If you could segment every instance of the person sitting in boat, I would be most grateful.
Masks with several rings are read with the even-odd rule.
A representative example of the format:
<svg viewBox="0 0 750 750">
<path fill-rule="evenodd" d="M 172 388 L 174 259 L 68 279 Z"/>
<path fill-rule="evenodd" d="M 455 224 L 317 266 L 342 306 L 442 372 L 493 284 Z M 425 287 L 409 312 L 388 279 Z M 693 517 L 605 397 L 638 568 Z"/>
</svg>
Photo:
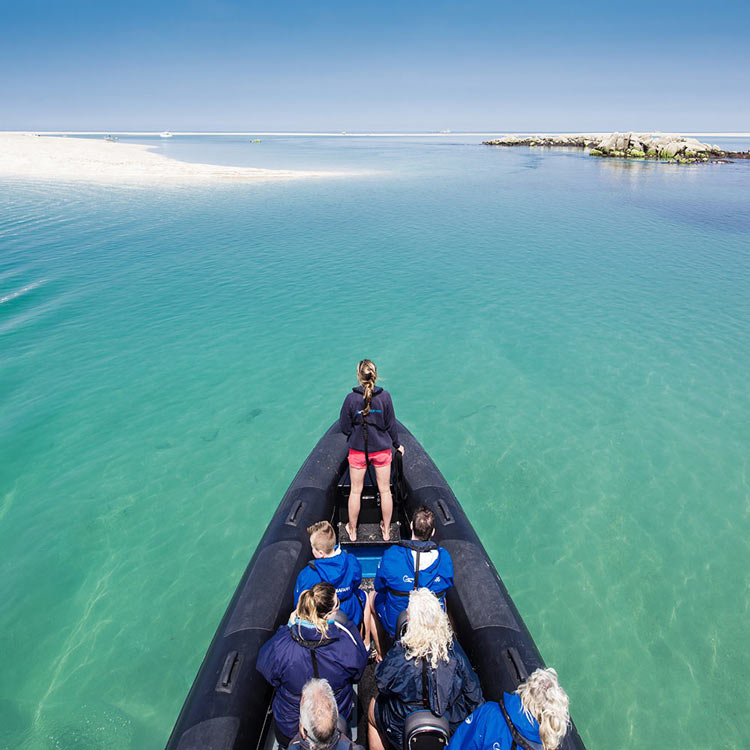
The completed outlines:
<svg viewBox="0 0 750 750">
<path fill-rule="evenodd" d="M 298 733 L 289 746 L 289 750 L 365 750 L 360 745 L 356 744 L 345 735 L 340 726 L 344 723 L 338 713 L 336 700 L 332 689 L 327 680 L 313 678 L 307 682 L 303 688 L 300 705 L 300 717 Z"/>
<path fill-rule="evenodd" d="M 272 706 L 277 740 L 282 748 L 286 748 L 297 730 L 302 688 L 311 677 L 327 679 L 334 691 L 339 713 L 347 719 L 351 713 L 354 699 L 353 684 L 360 679 L 367 663 L 368 654 L 357 628 L 352 622 L 341 623 L 338 614 L 338 602 L 334 586 L 327 582 L 321 582 L 302 592 L 287 625 L 282 626 L 260 650 L 256 668 L 275 689 Z"/>
<path fill-rule="evenodd" d="M 294 602 L 296 606 L 302 591 L 309 589 L 318 582 L 327 581 L 335 586 L 341 609 L 352 622 L 359 626 L 362 622 L 366 595 L 359 587 L 362 579 L 361 565 L 356 556 L 348 554 L 347 551 L 336 545 L 336 536 L 332 525 L 327 521 L 320 521 L 307 528 L 314 559 L 298 574 L 294 592 Z"/>
<path fill-rule="evenodd" d="M 510 750 L 515 747 L 533 750 L 556 750 L 564 738 L 570 723 L 569 710 L 569 698 L 559 683 L 556 671 L 552 668 L 535 670 L 513 694 L 503 693 L 502 703 L 488 702 L 482 705 L 457 728 L 449 744 L 449 750 Z"/>
<path fill-rule="evenodd" d="M 384 750 L 387 745 L 396 750 L 402 749 L 405 718 L 412 712 L 427 709 L 447 719 L 452 731 L 483 702 L 479 680 L 462 649 L 454 637 L 447 615 L 434 595 L 427 588 L 421 588 L 409 594 L 408 619 L 404 635 L 394 645 L 374 672 L 379 695 L 370 702 L 368 714 L 368 734 L 370 750 Z"/>
<path fill-rule="evenodd" d="M 367 604 L 367 615 L 378 653 L 382 657 L 383 628 L 394 639 L 399 614 L 407 608 L 409 591 L 422 587 L 427 588 L 443 602 L 446 591 L 452 587 L 454 574 L 452 558 L 447 550 L 430 541 L 435 532 L 435 517 L 433 511 L 422 505 L 413 514 L 411 524 L 411 540 L 403 540 L 387 549 L 380 560 L 374 581 L 374 591 L 370 593 Z"/>
<path fill-rule="evenodd" d="M 381 528 L 384 541 L 390 541 L 390 526 L 393 510 L 393 504 L 390 483 L 392 448 L 403 454 L 405 449 L 399 442 L 396 419 L 390 394 L 376 385 L 377 369 L 372 361 L 364 359 L 359 362 L 356 373 L 359 384 L 345 399 L 341 410 L 339 422 L 341 431 L 346 435 L 349 447 L 350 489 L 348 504 L 348 521 L 346 528 L 351 541 L 356 541 L 358 520 L 365 474 L 368 469 L 368 462 L 373 467 L 380 497 L 382 515 Z"/>
</svg>

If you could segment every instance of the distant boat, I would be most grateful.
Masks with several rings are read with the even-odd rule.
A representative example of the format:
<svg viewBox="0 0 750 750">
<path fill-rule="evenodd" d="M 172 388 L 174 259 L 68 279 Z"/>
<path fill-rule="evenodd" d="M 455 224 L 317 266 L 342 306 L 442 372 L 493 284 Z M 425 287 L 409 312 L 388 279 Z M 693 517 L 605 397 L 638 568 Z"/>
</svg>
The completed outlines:
<svg viewBox="0 0 750 750">
<path fill-rule="evenodd" d="M 173 137 L 171 133 L 167 131 L 163 131 L 158 135 L 162 138 L 169 138 Z"/>
<path fill-rule="evenodd" d="M 103 140 L 113 142 L 119 141 L 119 137 L 112 135 L 105 135 Z"/>
<path fill-rule="evenodd" d="M 261 139 L 252 139 L 251 142 L 254 143 L 261 143 Z"/>
<path fill-rule="evenodd" d="M 440 130 L 441 135 L 442 134 L 450 134 L 452 131 L 450 129 Z"/>
</svg>

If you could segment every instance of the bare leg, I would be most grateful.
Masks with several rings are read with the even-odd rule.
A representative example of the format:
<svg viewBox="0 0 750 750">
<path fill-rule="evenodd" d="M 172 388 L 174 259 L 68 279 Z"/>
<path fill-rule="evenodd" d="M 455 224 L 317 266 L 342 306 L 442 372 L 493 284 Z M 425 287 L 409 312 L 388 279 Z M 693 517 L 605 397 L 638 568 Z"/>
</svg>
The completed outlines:
<svg viewBox="0 0 750 750">
<path fill-rule="evenodd" d="M 381 632 L 382 626 L 375 610 L 375 603 L 376 591 L 371 591 L 368 596 L 365 612 L 365 616 L 369 619 L 369 623 L 370 634 L 375 644 L 378 661 L 382 661 L 383 656 L 382 647 L 383 640 L 381 636 Z"/>
<path fill-rule="evenodd" d="M 376 479 L 380 495 L 382 516 L 382 532 L 384 541 L 390 541 L 390 526 L 393 510 L 393 502 L 390 488 L 391 464 L 380 467 L 375 467 Z"/>
<path fill-rule="evenodd" d="M 363 487 L 364 477 L 366 469 L 359 469 L 350 466 L 350 480 L 351 484 L 348 502 L 348 510 L 349 520 L 347 524 L 347 531 L 352 542 L 357 541 L 357 525 L 361 504 L 361 495 Z"/>
<path fill-rule="evenodd" d="M 375 698 L 372 698 L 368 708 L 368 742 L 369 750 L 385 750 L 385 745 L 375 722 L 374 711 Z"/>
<path fill-rule="evenodd" d="M 360 630 L 365 646 L 369 651 L 371 639 L 371 623 L 368 610 L 368 598 L 366 593 L 366 597 L 363 609 L 363 615 Z"/>
</svg>

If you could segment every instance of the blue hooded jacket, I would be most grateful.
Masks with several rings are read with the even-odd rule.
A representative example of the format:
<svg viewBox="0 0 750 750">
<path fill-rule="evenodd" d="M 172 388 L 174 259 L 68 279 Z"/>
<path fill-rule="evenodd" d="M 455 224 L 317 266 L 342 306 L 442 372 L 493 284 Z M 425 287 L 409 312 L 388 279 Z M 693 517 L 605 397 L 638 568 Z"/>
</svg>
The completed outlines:
<svg viewBox="0 0 750 750">
<path fill-rule="evenodd" d="M 340 602 L 340 608 L 355 625 L 359 626 L 362 620 L 366 595 L 359 588 L 362 578 L 362 574 L 360 562 L 354 555 L 350 555 L 340 547 L 336 547 L 335 553 L 331 557 L 314 559 L 300 572 L 297 578 L 294 591 L 294 604 L 296 608 L 301 592 L 309 589 L 321 581 L 331 583 L 336 589 L 336 593 Z"/>
<path fill-rule="evenodd" d="M 370 407 L 370 412 L 367 416 L 367 435 L 368 439 L 367 448 L 369 454 L 381 451 L 399 447 L 398 433 L 392 401 L 389 393 L 376 385 L 373 390 Z M 349 448 L 358 451 L 365 451 L 364 433 L 362 411 L 365 405 L 364 400 L 364 390 L 362 386 L 357 386 L 346 398 L 341 409 L 339 423 L 341 431 L 347 436 Z"/>
<path fill-rule="evenodd" d="M 379 693 L 376 703 L 375 713 L 378 724 L 383 730 L 394 747 L 400 749 L 403 744 L 403 729 L 406 716 L 414 711 L 424 709 L 422 671 L 422 660 L 406 659 L 406 651 L 398 640 L 375 670 L 375 678 Z M 448 720 L 453 731 L 483 700 L 479 680 L 460 645 L 455 640 L 448 653 L 448 662 L 440 661 L 436 669 L 427 668 L 428 699 L 430 710 Z"/>
<path fill-rule="evenodd" d="M 471 714 L 456 730 L 448 746 L 448 750 L 511 750 L 513 738 L 498 702 L 487 702 Z M 520 695 L 504 693 L 503 698 L 505 707 L 515 727 L 524 738 L 534 743 L 541 743 L 538 722 L 532 717 L 530 718 L 523 712 Z"/>
<path fill-rule="evenodd" d="M 310 641 L 321 641 L 321 634 L 310 622 L 295 620 L 286 625 L 281 626 L 271 639 L 261 648 L 256 665 L 258 670 L 275 689 L 272 707 L 274 718 L 280 731 L 288 737 L 294 737 L 298 730 L 301 693 L 306 682 L 315 676 L 311 651 L 294 639 L 292 631 L 301 638 Z M 315 651 L 319 677 L 327 680 L 335 694 L 339 713 L 346 718 L 350 715 L 354 701 L 353 684 L 360 679 L 367 663 L 368 655 L 357 627 L 352 623 L 343 624 L 330 620 L 326 636 L 331 642 L 317 647 Z"/>
<path fill-rule="evenodd" d="M 398 615 L 408 607 L 408 594 L 414 589 L 415 575 L 415 550 L 420 549 L 420 568 L 418 582 L 418 588 L 426 587 L 440 598 L 445 609 L 444 592 L 453 586 L 454 573 L 452 560 L 449 552 L 430 541 L 403 540 L 397 544 L 390 546 L 381 558 L 374 581 L 374 586 L 376 593 L 375 606 L 379 619 L 390 635 L 394 637 Z"/>
</svg>

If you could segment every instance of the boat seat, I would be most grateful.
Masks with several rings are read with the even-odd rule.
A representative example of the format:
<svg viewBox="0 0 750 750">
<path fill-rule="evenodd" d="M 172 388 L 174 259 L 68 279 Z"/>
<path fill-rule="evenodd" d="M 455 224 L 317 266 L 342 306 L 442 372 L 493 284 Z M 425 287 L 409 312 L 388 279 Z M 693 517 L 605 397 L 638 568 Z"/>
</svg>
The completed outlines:
<svg viewBox="0 0 750 750">
<path fill-rule="evenodd" d="M 404 728 L 404 750 L 443 750 L 448 745 L 449 737 L 449 722 L 443 716 L 437 716 L 428 710 L 418 710 L 406 717 Z"/>
<path fill-rule="evenodd" d="M 382 533 L 380 525 L 380 518 L 376 522 L 370 523 L 360 520 L 357 529 L 357 541 L 352 543 L 346 528 L 345 521 L 341 521 L 338 526 L 338 540 L 340 545 L 364 545 L 383 548 L 380 552 L 380 557 L 386 546 L 400 541 L 401 537 L 401 531 L 400 522 L 394 520 L 390 526 L 390 542 L 384 542 L 382 538 Z"/>
</svg>

